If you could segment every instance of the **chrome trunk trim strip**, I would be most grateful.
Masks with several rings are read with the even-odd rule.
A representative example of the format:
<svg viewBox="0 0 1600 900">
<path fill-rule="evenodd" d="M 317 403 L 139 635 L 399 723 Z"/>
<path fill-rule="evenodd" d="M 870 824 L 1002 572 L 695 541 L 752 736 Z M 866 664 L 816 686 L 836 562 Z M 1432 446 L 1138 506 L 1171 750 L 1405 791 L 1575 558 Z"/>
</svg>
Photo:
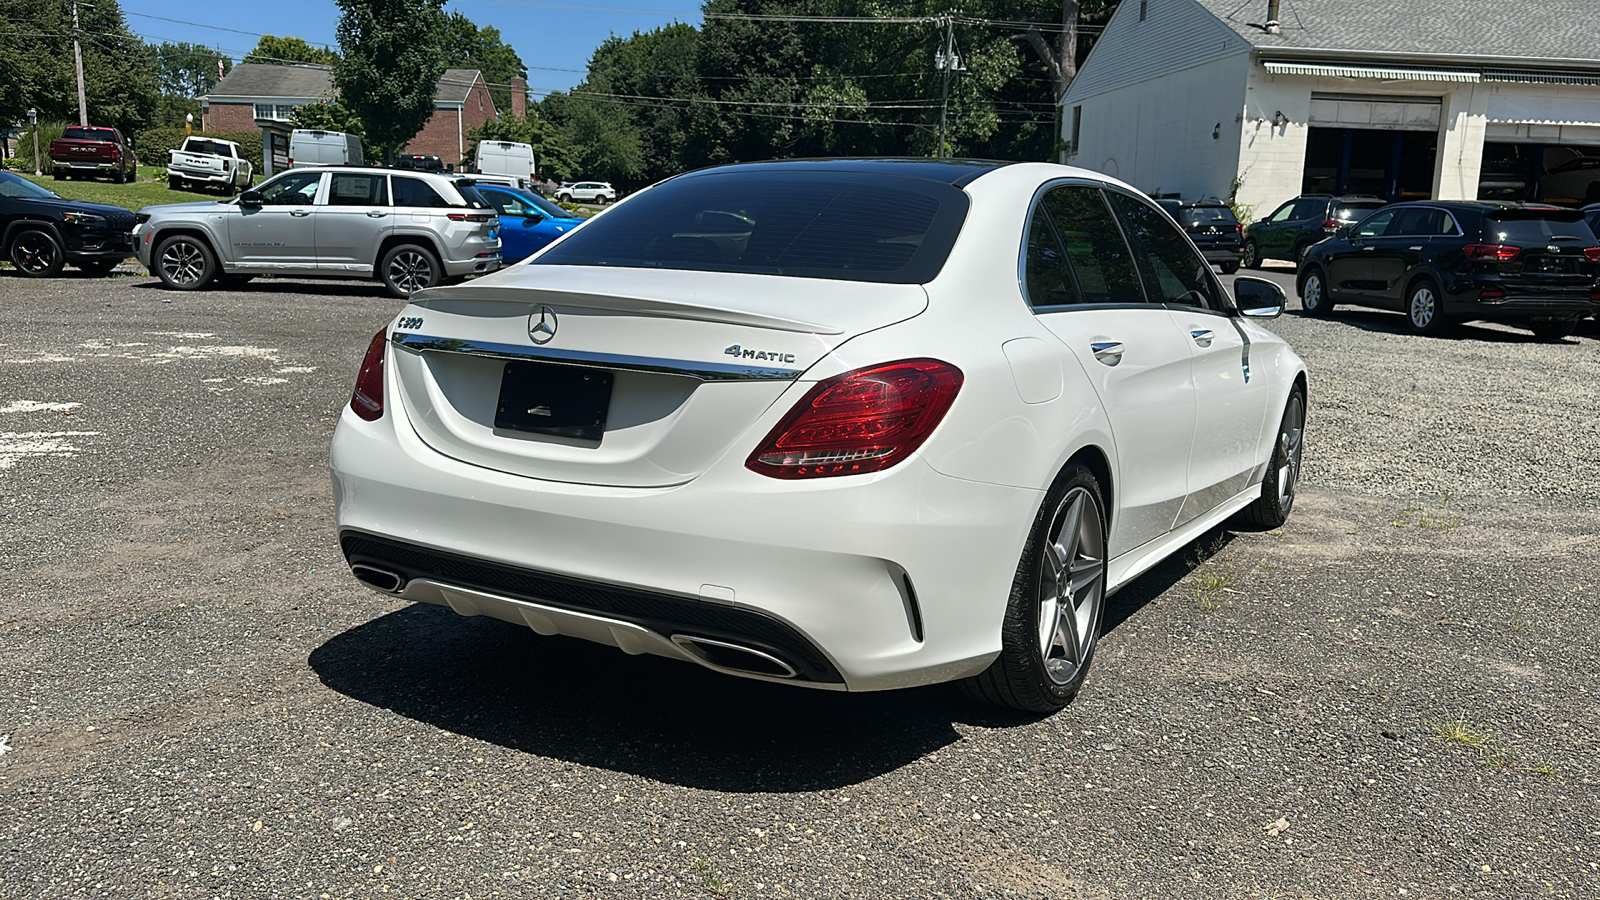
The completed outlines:
<svg viewBox="0 0 1600 900">
<path fill-rule="evenodd" d="M 418 354 L 425 352 L 453 353 L 511 360 L 541 361 L 606 369 L 670 374 L 695 378 L 702 381 L 792 381 L 800 378 L 801 370 L 749 366 L 745 365 L 555 349 L 541 346 L 517 345 L 438 337 L 396 331 L 389 340 L 397 348 Z"/>
</svg>

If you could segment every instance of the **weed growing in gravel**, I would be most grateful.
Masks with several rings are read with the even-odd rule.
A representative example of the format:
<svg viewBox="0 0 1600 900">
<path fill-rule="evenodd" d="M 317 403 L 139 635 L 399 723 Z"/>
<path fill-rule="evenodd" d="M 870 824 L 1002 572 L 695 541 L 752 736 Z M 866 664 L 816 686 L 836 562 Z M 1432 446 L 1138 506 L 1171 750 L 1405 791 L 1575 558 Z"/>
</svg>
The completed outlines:
<svg viewBox="0 0 1600 900">
<path fill-rule="evenodd" d="M 1519 597 L 1516 601 L 1509 625 L 1512 632 L 1520 634 L 1526 630 L 1528 626 L 1527 619 L 1525 613 L 1527 605 L 1526 598 Z"/>
<path fill-rule="evenodd" d="M 1453 720 L 1434 724 L 1434 728 L 1441 739 L 1448 743 L 1453 743 L 1482 751 L 1493 743 L 1493 738 L 1485 732 L 1479 731 L 1465 721 L 1461 716 Z"/>
<path fill-rule="evenodd" d="M 1219 536 L 1208 544 L 1197 547 L 1189 557 L 1188 563 L 1193 573 L 1193 583 L 1196 593 L 1196 604 L 1204 610 L 1221 609 L 1220 593 L 1230 590 L 1234 580 L 1232 571 L 1226 567 L 1209 562 L 1226 545 L 1225 537 Z"/>
<path fill-rule="evenodd" d="M 700 877 L 708 891 L 718 898 L 728 897 L 732 890 L 732 884 L 727 881 L 715 865 L 705 858 L 696 858 L 691 865 L 691 871 Z"/>
<path fill-rule="evenodd" d="M 1450 508 L 1454 498 L 1453 492 L 1445 491 L 1442 495 L 1438 509 L 1434 509 L 1425 504 L 1420 504 L 1414 508 L 1402 510 L 1397 518 L 1391 524 L 1396 527 L 1414 527 L 1425 530 L 1449 530 L 1459 527 L 1464 520 Z"/>
<path fill-rule="evenodd" d="M 1547 762 L 1527 764 L 1514 751 L 1500 746 L 1493 736 L 1472 726 L 1459 715 L 1453 720 L 1434 724 L 1435 730 L 1441 740 L 1467 747 L 1476 751 L 1483 764 L 1492 768 L 1548 776 L 1555 774 L 1555 768 Z"/>
</svg>

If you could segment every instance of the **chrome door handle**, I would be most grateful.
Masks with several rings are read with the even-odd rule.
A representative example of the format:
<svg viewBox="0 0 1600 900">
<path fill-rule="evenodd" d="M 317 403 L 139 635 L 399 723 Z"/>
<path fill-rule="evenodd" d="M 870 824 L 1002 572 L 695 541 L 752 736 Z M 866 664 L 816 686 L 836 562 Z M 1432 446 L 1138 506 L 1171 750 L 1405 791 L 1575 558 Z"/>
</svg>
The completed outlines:
<svg viewBox="0 0 1600 900">
<path fill-rule="evenodd" d="M 291 210 L 289 215 L 296 217 L 304 217 L 310 215 L 310 210 Z"/>
<path fill-rule="evenodd" d="M 1420 246 L 1412 246 L 1407 249 L 1413 251 L 1419 251 L 1423 248 Z"/>
<path fill-rule="evenodd" d="M 1365 246 L 1361 248 L 1364 252 L 1370 252 L 1376 249 L 1374 246 Z"/>
<path fill-rule="evenodd" d="M 1124 350 L 1124 345 L 1120 342 L 1108 341 L 1091 342 L 1091 348 L 1096 359 L 1107 366 L 1116 366 L 1121 360 Z"/>
<path fill-rule="evenodd" d="M 366 213 L 367 217 L 379 218 L 383 217 L 387 215 L 387 213 L 382 211 L 373 210 Z"/>
<path fill-rule="evenodd" d="M 1191 330 L 1190 334 L 1195 343 L 1202 347 L 1209 347 L 1214 338 L 1214 332 L 1210 330 L 1198 329 L 1200 330 Z"/>
</svg>

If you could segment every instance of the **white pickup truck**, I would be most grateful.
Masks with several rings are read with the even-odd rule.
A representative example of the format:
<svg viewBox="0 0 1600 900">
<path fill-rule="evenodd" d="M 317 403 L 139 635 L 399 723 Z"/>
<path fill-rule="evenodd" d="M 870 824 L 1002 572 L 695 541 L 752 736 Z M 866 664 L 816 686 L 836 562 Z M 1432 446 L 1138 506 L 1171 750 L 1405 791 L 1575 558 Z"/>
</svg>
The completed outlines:
<svg viewBox="0 0 1600 900">
<path fill-rule="evenodd" d="M 181 148 L 169 151 L 170 155 L 167 172 L 170 189 L 180 189 L 190 185 L 208 185 L 222 188 L 224 192 L 231 194 L 250 187 L 253 182 L 253 168 L 251 163 L 241 156 L 237 142 L 215 138 L 190 136 L 185 139 Z"/>
</svg>

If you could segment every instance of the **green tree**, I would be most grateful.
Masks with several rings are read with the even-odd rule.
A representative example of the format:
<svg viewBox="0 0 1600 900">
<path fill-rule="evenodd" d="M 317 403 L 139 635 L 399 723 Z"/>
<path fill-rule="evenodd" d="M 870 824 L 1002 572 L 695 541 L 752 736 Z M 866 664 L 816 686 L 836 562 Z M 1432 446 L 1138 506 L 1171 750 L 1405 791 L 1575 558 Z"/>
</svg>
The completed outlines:
<svg viewBox="0 0 1600 900">
<path fill-rule="evenodd" d="M 447 67 L 474 68 L 481 70 L 489 87 L 490 94 L 500 115 L 505 116 L 511 113 L 509 83 L 513 77 L 527 78 L 526 66 L 513 48 L 504 42 L 498 29 L 492 26 L 479 27 L 461 12 L 452 12 L 448 15 L 443 47 Z"/>
<path fill-rule="evenodd" d="M 263 35 L 255 47 L 242 62 L 273 64 L 307 63 L 333 66 L 338 60 L 340 55 L 326 46 L 313 46 L 299 37 Z"/>
<path fill-rule="evenodd" d="M 232 65 L 231 60 L 217 50 L 197 44 L 180 42 L 164 42 L 150 46 L 156 70 L 159 88 L 163 95 L 187 98 L 196 98 L 209 92 Z"/>
<path fill-rule="evenodd" d="M 37 108 L 41 120 L 66 120 L 76 123 L 78 118 L 77 87 L 71 38 L 71 5 L 54 0 L 6 0 L 0 12 L 0 115 L 0 121 L 9 122 L 25 119 L 27 108 Z M 113 126 L 130 133 L 149 120 L 155 109 L 159 94 L 154 63 L 143 42 L 130 32 L 117 0 L 105 0 L 80 6 L 81 42 L 87 111 L 92 124 Z"/>
<path fill-rule="evenodd" d="M 358 116 L 338 100 L 323 102 L 317 102 L 295 107 L 291 114 L 291 122 L 295 128 L 315 129 L 344 132 L 366 139 L 364 125 Z"/>
<path fill-rule="evenodd" d="M 447 65 L 438 50 L 446 29 L 447 18 L 442 11 L 443 0 L 338 0 L 342 13 L 337 32 L 342 54 L 334 69 L 333 81 L 343 104 L 362 120 L 372 145 L 391 163 L 395 152 L 417 134 L 433 114 L 435 86 Z"/>
</svg>

